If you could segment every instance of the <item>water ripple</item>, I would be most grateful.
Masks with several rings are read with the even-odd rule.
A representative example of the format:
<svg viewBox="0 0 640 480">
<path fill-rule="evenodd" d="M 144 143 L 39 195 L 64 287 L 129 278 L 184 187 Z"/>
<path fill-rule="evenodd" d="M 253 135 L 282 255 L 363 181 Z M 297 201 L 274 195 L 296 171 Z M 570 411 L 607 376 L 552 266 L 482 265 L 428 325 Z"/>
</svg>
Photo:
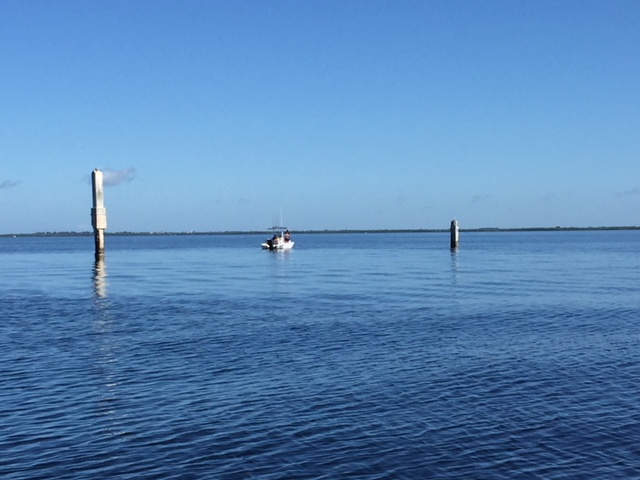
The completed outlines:
<svg viewBox="0 0 640 480">
<path fill-rule="evenodd" d="M 383 251 L 375 243 L 330 251 L 301 248 L 287 256 L 265 255 L 259 250 L 187 248 L 168 258 L 164 250 L 115 251 L 99 269 L 74 253 L 0 255 L 0 267 L 12 273 L 0 281 L 5 293 L 1 300 L 0 477 L 15 480 L 42 478 L 291 479 L 366 478 L 370 479 L 479 478 L 571 479 L 576 478 L 640 478 L 639 343 L 640 291 L 629 282 L 640 271 L 633 241 L 619 250 L 596 248 L 565 249 L 553 242 L 546 251 L 537 243 L 485 244 L 449 255 L 429 247 Z M 44 278 L 35 275 L 43 266 L 48 270 Z"/>
</svg>

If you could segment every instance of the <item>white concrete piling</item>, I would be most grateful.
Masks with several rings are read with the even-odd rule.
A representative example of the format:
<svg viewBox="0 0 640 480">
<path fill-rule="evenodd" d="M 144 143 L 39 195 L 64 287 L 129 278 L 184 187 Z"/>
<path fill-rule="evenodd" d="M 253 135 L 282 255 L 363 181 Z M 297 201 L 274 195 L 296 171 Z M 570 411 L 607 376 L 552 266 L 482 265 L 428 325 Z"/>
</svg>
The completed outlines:
<svg viewBox="0 0 640 480">
<path fill-rule="evenodd" d="M 95 253 L 96 257 L 100 257 L 104 255 L 105 251 L 105 238 L 104 233 L 107 227 L 107 222 L 106 209 L 104 206 L 103 179 L 103 175 L 101 171 L 96 168 L 92 173 L 93 207 L 91 210 L 91 214 L 92 226 L 94 231 L 95 245 Z"/>
<path fill-rule="evenodd" d="M 450 230 L 450 249 L 454 249 L 458 248 L 459 244 L 459 226 L 458 222 L 455 219 L 451 221 Z"/>
</svg>

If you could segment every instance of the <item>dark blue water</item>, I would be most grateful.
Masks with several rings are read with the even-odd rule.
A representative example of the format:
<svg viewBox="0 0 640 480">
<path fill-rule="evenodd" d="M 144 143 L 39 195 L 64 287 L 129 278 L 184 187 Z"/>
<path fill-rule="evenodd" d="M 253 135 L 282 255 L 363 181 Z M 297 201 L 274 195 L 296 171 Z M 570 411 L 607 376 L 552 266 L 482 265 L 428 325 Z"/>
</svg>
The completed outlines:
<svg viewBox="0 0 640 480">
<path fill-rule="evenodd" d="M 640 231 L 463 234 L 459 251 L 449 251 L 447 234 L 379 234 L 297 235 L 293 252 L 260 251 L 261 236 L 107 237 L 106 261 L 94 263 L 92 238 L 0 238 L 0 479 L 158 478 L 179 479 L 429 479 L 545 479 L 640 478 Z"/>
</svg>

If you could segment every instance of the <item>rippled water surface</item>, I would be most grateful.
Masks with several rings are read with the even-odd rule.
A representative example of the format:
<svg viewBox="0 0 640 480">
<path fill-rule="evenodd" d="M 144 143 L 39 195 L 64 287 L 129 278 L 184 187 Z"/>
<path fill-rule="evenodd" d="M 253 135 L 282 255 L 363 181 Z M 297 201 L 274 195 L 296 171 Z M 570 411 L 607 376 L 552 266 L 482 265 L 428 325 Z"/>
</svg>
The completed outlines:
<svg viewBox="0 0 640 480">
<path fill-rule="evenodd" d="M 0 238 L 0 478 L 332 479 L 353 478 L 378 479 L 515 479 L 640 478 L 640 231 L 591 232 L 463 233 L 459 251 L 448 250 L 448 234 L 300 234 L 292 252 L 276 253 L 259 250 L 260 235 L 107 237 L 107 259 L 94 263 L 92 238 Z"/>
</svg>

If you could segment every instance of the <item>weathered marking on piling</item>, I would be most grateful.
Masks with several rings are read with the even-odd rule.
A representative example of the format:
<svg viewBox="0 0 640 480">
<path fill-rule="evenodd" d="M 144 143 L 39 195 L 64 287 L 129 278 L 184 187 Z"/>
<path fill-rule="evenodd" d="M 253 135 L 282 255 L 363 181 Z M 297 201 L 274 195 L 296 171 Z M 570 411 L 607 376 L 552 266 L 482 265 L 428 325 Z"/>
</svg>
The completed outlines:
<svg viewBox="0 0 640 480">
<path fill-rule="evenodd" d="M 99 169 L 95 169 L 92 173 L 92 182 L 93 204 L 91 211 L 92 226 L 94 231 L 95 247 L 95 253 L 96 257 L 104 256 L 105 251 L 105 244 L 104 233 L 107 227 L 107 222 L 106 209 L 104 206 L 103 179 L 103 174 Z"/>
<path fill-rule="evenodd" d="M 450 247 L 451 249 L 455 249 L 459 247 L 459 226 L 458 222 L 455 219 L 451 221 L 450 230 Z"/>
</svg>

